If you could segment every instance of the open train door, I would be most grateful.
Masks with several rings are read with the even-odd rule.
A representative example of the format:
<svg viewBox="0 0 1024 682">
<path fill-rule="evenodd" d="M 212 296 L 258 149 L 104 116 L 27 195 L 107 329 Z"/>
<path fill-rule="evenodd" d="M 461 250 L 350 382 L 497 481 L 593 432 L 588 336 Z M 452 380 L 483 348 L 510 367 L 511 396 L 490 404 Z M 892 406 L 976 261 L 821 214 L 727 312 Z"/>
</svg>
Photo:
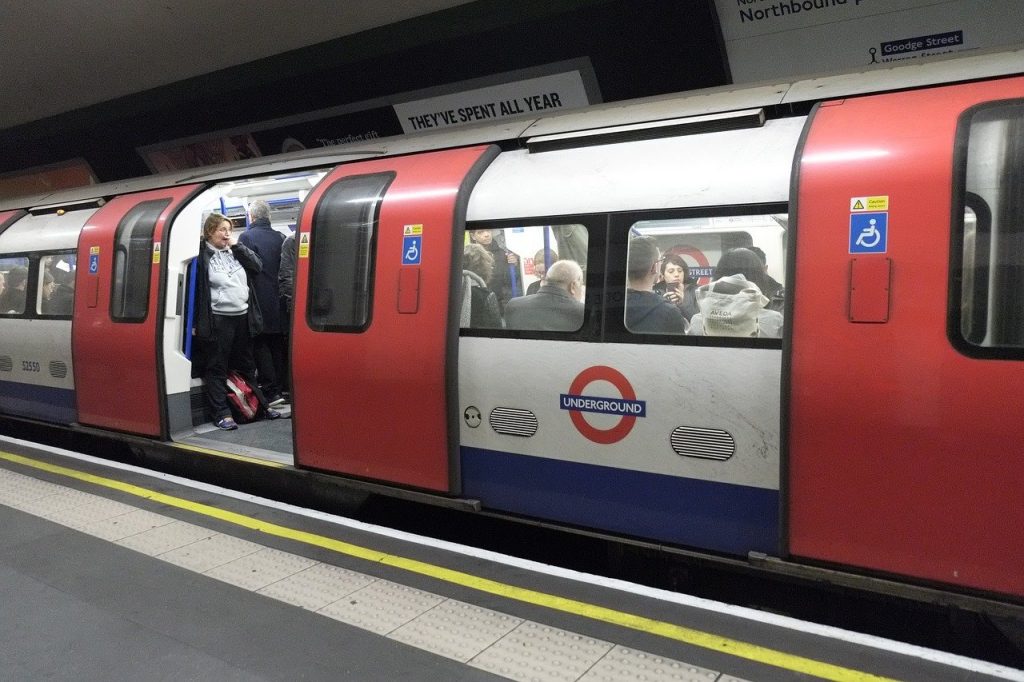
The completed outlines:
<svg viewBox="0 0 1024 682">
<path fill-rule="evenodd" d="M 1009 594 L 1024 595 L 1024 506 L 1019 499 L 1024 482 L 1019 388 L 1024 384 L 1024 321 L 1019 292 L 1024 289 L 1024 257 L 1019 247 L 1021 230 L 1021 160 L 1024 156 L 1024 79 L 1012 78 L 827 102 L 814 112 L 799 163 L 788 436 L 789 548 L 792 554 L 824 562 Z M 992 343 L 998 330 L 991 323 L 999 314 L 1015 319 L 1007 348 Z M 999 232 L 997 213 L 1010 223 Z"/>
<path fill-rule="evenodd" d="M 160 303 L 162 272 L 161 257 L 165 228 L 170 217 L 198 188 L 197 184 L 118 196 L 95 212 L 84 227 L 79 237 L 72 347 L 80 423 L 150 436 L 164 435 L 159 350 L 163 315 Z"/>
<path fill-rule="evenodd" d="M 457 422 L 450 406 L 457 405 L 456 358 L 458 335 L 464 219 L 469 190 L 497 152 L 495 147 L 473 147 L 342 165 L 322 180 L 307 199 L 297 231 L 297 263 L 292 345 L 295 464 L 443 492 L 458 492 Z"/>
</svg>

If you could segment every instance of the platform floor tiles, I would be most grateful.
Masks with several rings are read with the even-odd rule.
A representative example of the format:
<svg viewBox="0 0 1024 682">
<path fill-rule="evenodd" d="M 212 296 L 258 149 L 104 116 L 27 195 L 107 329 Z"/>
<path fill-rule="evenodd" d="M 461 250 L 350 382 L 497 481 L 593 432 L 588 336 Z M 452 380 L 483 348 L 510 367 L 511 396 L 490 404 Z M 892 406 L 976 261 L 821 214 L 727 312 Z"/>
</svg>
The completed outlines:
<svg viewBox="0 0 1024 682">
<path fill-rule="evenodd" d="M 775 623 L 767 615 L 743 615 L 727 604 L 718 609 L 604 584 L 599 578 L 563 575 L 463 548 L 452 547 L 162 476 L 61 451 L 38 451 L 0 441 L 0 647 L 0 680 L 516 680 L 602 682 L 652 681 L 729 682 L 822 679 L 847 680 L 945 680 L 1024 679 L 1024 673 L 970 661 L 951 664 L 938 657 Z"/>
<path fill-rule="evenodd" d="M 261 545 L 106 498 L 0 469 L 0 504 L 246 590 L 289 604 L 494 675 L 513 680 L 558 680 L 588 682 L 647 679 L 712 682 L 743 682 L 738 678 L 526 620 Z M 8 676 L 20 670 L 53 679 L 61 679 L 60 672 L 22 662 L 22 667 L 0 671 L 0 679 L 18 679 Z M 181 678 L 173 671 L 168 679 L 214 679 L 214 669 L 193 669 Z M 388 671 L 396 651 L 381 659 L 383 668 L 373 672 L 372 679 L 394 679 Z M 74 552 L 63 546 L 59 552 L 68 561 L 74 561 Z M 124 582 L 115 578 L 112 585 L 130 586 L 137 572 Z M 37 612 L 42 604 L 32 603 L 23 607 Z M 471 679 L 463 669 L 453 679 Z M 7 595 L 8 613 L 17 600 Z M 295 670 L 297 680 L 307 676 Z"/>
</svg>

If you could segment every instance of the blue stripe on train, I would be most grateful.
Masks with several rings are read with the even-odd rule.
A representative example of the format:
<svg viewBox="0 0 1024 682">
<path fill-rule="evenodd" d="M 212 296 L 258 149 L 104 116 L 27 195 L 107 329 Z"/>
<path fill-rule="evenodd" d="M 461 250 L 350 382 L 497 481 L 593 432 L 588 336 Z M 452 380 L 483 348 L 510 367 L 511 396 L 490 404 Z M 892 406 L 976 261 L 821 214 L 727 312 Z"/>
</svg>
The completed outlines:
<svg viewBox="0 0 1024 682">
<path fill-rule="evenodd" d="M 6 381 L 0 381 L 0 413 L 66 424 L 72 423 L 77 420 L 75 394 L 73 390 Z"/>
<path fill-rule="evenodd" d="M 752 550 L 775 554 L 779 550 L 779 491 L 708 481 L 691 479 L 527 456 L 477 448 L 461 447 L 463 495 L 480 500 L 485 507 L 648 539 L 740 555 Z"/>
</svg>

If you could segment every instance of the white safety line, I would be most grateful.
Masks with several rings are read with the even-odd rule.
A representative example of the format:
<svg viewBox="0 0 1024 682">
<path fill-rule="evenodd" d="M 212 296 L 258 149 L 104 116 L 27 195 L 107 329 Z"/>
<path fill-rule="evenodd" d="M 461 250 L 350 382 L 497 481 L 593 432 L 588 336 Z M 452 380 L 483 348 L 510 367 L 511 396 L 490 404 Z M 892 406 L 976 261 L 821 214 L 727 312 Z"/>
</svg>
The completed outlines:
<svg viewBox="0 0 1024 682">
<path fill-rule="evenodd" d="M 264 498 L 135 466 L 6 436 L 0 436 L 3 441 L 110 468 L 132 472 L 197 490 L 208 492 L 357 530 L 501 564 L 590 585 L 596 585 L 631 594 L 766 624 L 910 657 L 1017 682 L 1024 682 L 1024 670 L 1017 669 L 972 658 L 835 627 L 813 623 L 749 608 L 631 583 L 622 580 L 593 575 L 472 547 L 392 529 Z"/>
</svg>

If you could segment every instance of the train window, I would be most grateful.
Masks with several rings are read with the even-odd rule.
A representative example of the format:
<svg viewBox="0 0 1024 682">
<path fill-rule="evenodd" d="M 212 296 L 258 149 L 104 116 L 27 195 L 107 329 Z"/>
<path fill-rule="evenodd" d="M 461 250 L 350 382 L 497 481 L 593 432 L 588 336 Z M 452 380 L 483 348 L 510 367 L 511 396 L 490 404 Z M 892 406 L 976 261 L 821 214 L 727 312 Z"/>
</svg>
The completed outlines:
<svg viewBox="0 0 1024 682">
<path fill-rule="evenodd" d="M 153 236 L 158 218 L 170 203 L 170 199 L 142 202 L 131 209 L 121 220 L 116 230 L 110 310 L 111 319 L 120 322 L 141 322 L 145 320 L 148 310 L 152 256 Z"/>
<path fill-rule="evenodd" d="M 0 315 L 19 315 L 24 313 L 27 293 L 29 259 L 25 257 L 0 257 Z"/>
<path fill-rule="evenodd" d="M 588 240 L 587 228 L 579 224 L 537 225 L 497 229 L 481 228 L 467 231 L 462 267 L 463 295 L 460 324 L 461 328 L 480 328 L 567 332 L 577 332 L 583 324 Z"/>
<path fill-rule="evenodd" d="M 73 251 L 59 254 L 43 256 L 40 260 L 39 277 L 36 300 L 36 310 L 40 315 L 50 317 L 68 317 L 72 314 L 75 288 L 76 255 Z"/>
<path fill-rule="evenodd" d="M 318 204 L 313 218 L 308 307 L 307 314 L 310 327 L 318 331 L 361 331 L 366 329 L 370 321 L 374 257 L 380 204 L 387 189 L 395 177 L 393 173 L 378 174 L 343 178 L 329 187 Z"/>
<path fill-rule="evenodd" d="M 951 338 L 958 347 L 971 355 L 998 355 L 1008 349 L 1024 349 L 1024 102 L 1014 101 L 984 105 L 968 111 L 962 118 L 958 132 L 961 152 L 956 163 L 963 204 L 955 211 L 954 250 L 960 262 L 955 265 L 951 317 Z"/>
<path fill-rule="evenodd" d="M 788 220 L 785 214 L 704 217 L 638 221 L 631 226 L 627 253 L 624 325 L 633 334 L 655 334 L 779 338 L 782 332 L 782 323 L 785 235 Z"/>
</svg>

